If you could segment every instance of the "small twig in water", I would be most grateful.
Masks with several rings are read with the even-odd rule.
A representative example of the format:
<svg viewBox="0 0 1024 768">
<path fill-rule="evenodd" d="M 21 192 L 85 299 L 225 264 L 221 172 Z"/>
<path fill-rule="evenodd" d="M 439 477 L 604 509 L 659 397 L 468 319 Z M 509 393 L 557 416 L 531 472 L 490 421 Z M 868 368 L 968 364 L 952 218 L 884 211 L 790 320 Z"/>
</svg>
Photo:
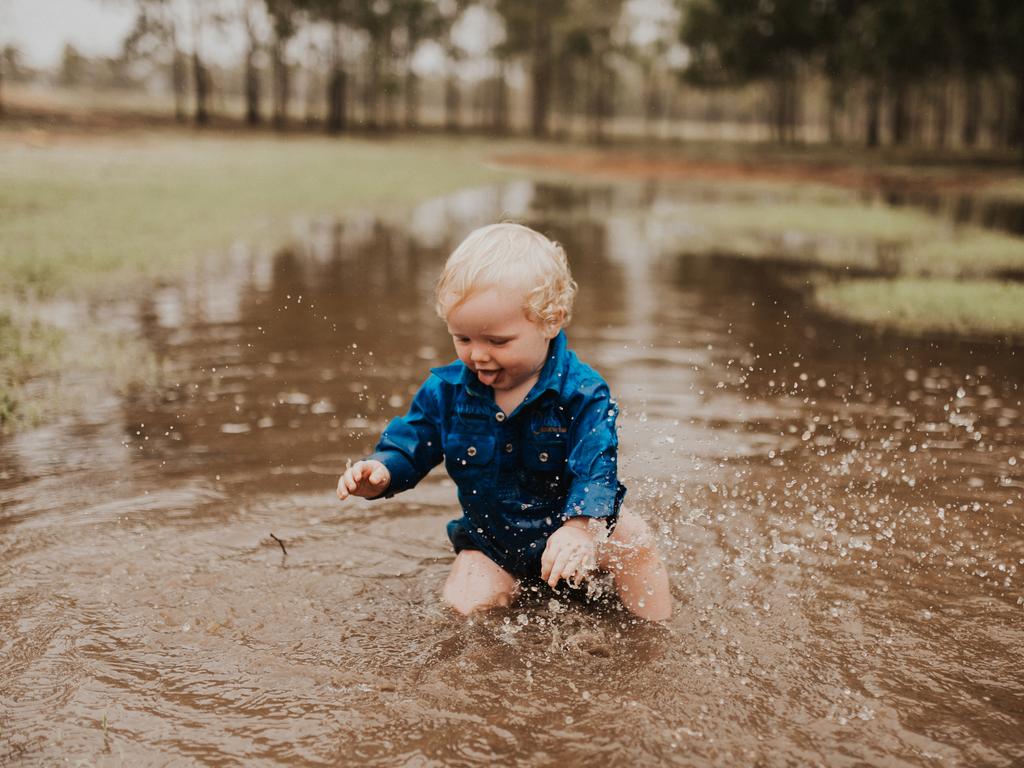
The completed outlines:
<svg viewBox="0 0 1024 768">
<path fill-rule="evenodd" d="M 287 556 L 287 550 L 283 541 L 277 537 L 273 533 L 269 533 L 270 537 L 276 541 L 280 546 L 285 556 Z"/>
</svg>

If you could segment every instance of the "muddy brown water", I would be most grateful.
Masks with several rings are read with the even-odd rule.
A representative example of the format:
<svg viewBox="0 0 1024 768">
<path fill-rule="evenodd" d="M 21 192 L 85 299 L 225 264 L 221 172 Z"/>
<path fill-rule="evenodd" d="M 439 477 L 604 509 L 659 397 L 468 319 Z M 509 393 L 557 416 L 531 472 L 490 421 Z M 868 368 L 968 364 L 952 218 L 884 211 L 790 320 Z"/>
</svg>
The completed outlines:
<svg viewBox="0 0 1024 768">
<path fill-rule="evenodd" d="M 371 216 L 298 222 L 292 247 L 278 253 L 239 249 L 183 280 L 127 302 L 77 310 L 137 330 L 166 365 L 165 385 L 154 397 L 96 397 L 80 415 L 0 442 L 0 764 L 179 765 L 781 765 L 1006 766 L 1024 763 L 1024 476 L 1021 351 L 1007 346 L 878 338 L 813 315 L 771 267 L 720 258 L 687 258 L 660 247 L 647 211 L 672 204 L 685 225 L 686 199 L 643 185 L 583 190 L 520 182 L 434 200 L 386 223 Z M 658 531 L 678 603 L 667 627 L 638 625 L 607 596 L 588 606 L 559 593 L 529 593 L 509 609 L 468 621 L 456 619 L 438 602 L 451 554 L 443 526 L 455 513 L 455 489 L 440 469 L 413 491 L 387 501 L 338 503 L 332 491 L 345 458 L 367 452 L 387 419 L 403 410 L 429 367 L 454 357 L 428 297 L 443 255 L 472 227 L 511 215 L 542 228 L 566 244 L 581 290 L 569 342 L 606 375 L 621 404 L 621 466 L 631 505 Z"/>
</svg>

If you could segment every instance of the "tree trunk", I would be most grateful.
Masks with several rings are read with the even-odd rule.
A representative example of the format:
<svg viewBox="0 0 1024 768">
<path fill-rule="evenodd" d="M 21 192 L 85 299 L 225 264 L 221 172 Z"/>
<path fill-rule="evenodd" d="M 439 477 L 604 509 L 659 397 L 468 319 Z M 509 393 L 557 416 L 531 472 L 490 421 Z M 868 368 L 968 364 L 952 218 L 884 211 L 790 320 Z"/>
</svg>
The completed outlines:
<svg viewBox="0 0 1024 768">
<path fill-rule="evenodd" d="M 1015 112 L 1011 134 L 1011 143 L 1015 143 L 1021 151 L 1021 159 L 1024 163 L 1024 50 L 1020 50 L 1019 55 L 1018 68 L 1016 85 L 1017 87 L 1016 95 Z"/>
<path fill-rule="evenodd" d="M 404 113 L 405 127 L 410 130 L 414 130 L 418 127 L 419 109 L 419 79 L 412 67 L 412 59 L 410 55 L 407 60 L 406 65 L 404 87 Z"/>
<path fill-rule="evenodd" d="M 532 106 L 531 123 L 532 135 L 537 138 L 546 137 L 548 129 L 548 114 L 550 101 L 551 65 L 551 31 L 549 19 L 545 16 L 544 3 L 535 0 L 534 43 L 532 66 Z"/>
<path fill-rule="evenodd" d="M 882 93 L 881 85 L 876 79 L 872 79 L 867 85 L 866 102 L 867 113 L 866 124 L 866 147 L 875 148 L 880 145 L 880 120 Z"/>
<path fill-rule="evenodd" d="M 454 72 L 450 71 L 445 82 L 444 98 L 445 108 L 445 126 L 448 131 L 456 133 L 459 129 L 460 93 L 458 83 Z"/>
<path fill-rule="evenodd" d="M 789 79 L 787 109 L 787 123 L 788 141 L 792 143 L 798 143 L 803 136 L 802 125 L 802 99 L 801 82 L 797 71 L 790 72 Z"/>
<path fill-rule="evenodd" d="M 990 125 L 993 144 L 1004 146 L 1008 145 L 1008 129 L 1010 109 L 1003 84 L 998 77 L 994 81 L 995 112 Z"/>
<path fill-rule="evenodd" d="M 185 58 L 179 50 L 175 47 L 171 64 L 171 75 L 175 118 L 177 122 L 182 123 L 187 121 L 186 106 L 187 76 Z"/>
<path fill-rule="evenodd" d="M 288 102 L 290 97 L 289 88 L 289 75 L 284 57 L 284 41 L 279 37 L 275 37 L 271 50 L 272 58 L 273 100 L 273 124 L 275 128 L 281 130 L 287 126 L 287 118 Z"/>
<path fill-rule="evenodd" d="M 892 105 L 891 110 L 891 134 L 893 144 L 898 146 L 907 143 L 909 131 L 908 96 L 906 82 L 901 78 L 897 78 L 894 83 L 891 92 Z"/>
<path fill-rule="evenodd" d="M 246 108 L 246 123 L 252 126 L 258 125 L 261 121 L 260 108 L 260 84 L 259 73 L 255 65 L 256 51 L 254 45 L 248 49 L 245 62 L 245 86 Z"/>
<path fill-rule="evenodd" d="M 327 105 L 328 103 L 326 126 L 327 132 L 334 134 L 343 132 L 346 128 L 346 117 L 345 113 L 347 82 L 346 74 L 339 64 L 334 64 L 328 77 L 327 92 Z"/>
<path fill-rule="evenodd" d="M 362 93 L 364 124 L 367 129 L 374 131 L 378 130 L 380 117 L 379 110 L 379 104 L 381 73 L 381 55 L 379 47 L 379 41 L 372 39 L 367 52 L 368 57 L 367 64 L 367 76 Z"/>
<path fill-rule="evenodd" d="M 978 79 L 970 74 L 965 80 L 965 114 L 961 138 L 964 145 L 968 147 L 973 147 L 977 144 L 979 132 L 981 107 L 981 93 Z"/>
<path fill-rule="evenodd" d="M 342 132 L 345 128 L 346 78 L 342 63 L 340 24 L 335 21 L 333 28 L 331 58 L 331 66 L 327 81 L 327 111 L 326 130 L 330 133 L 334 134 Z"/>
<path fill-rule="evenodd" d="M 419 116 L 419 80 L 412 66 L 414 54 L 420 39 L 420 32 L 415 15 L 411 13 L 406 22 L 406 39 L 404 85 L 403 89 L 404 105 L 404 118 L 405 126 L 409 131 L 418 128 Z"/>
<path fill-rule="evenodd" d="M 786 86 L 784 76 L 777 74 L 772 82 L 769 112 L 769 119 L 771 127 L 772 139 L 778 143 L 784 143 L 785 139 Z"/>
<path fill-rule="evenodd" d="M 508 92 L 506 72 L 506 62 L 503 58 L 498 61 L 498 72 L 494 84 L 494 106 L 492 127 L 495 133 L 501 135 L 508 133 L 509 127 L 509 115 Z"/>
<path fill-rule="evenodd" d="M 829 143 L 833 145 L 839 144 L 842 140 L 839 117 L 844 101 L 844 95 L 842 86 L 838 80 L 834 77 L 829 79 L 827 103 L 827 130 Z"/>
<path fill-rule="evenodd" d="M 935 99 L 935 146 L 940 149 L 945 149 L 948 140 L 949 126 L 949 107 L 947 82 L 943 80 L 938 87 Z"/>
<path fill-rule="evenodd" d="M 315 70 L 311 65 L 305 72 L 303 93 L 304 109 L 304 116 L 303 121 L 305 128 L 314 129 L 318 126 L 318 90 L 322 87 L 327 92 L 327 86 L 321 83 Z M 324 123 L 322 127 L 326 127 L 326 118 Z M 328 71 L 327 78 L 331 75 Z"/>
<path fill-rule="evenodd" d="M 645 57 L 641 65 L 643 88 L 642 104 L 643 108 L 643 134 L 648 141 L 654 140 L 654 129 L 658 108 L 658 101 L 659 95 L 656 81 L 654 77 L 654 64 L 650 58 Z"/>
<path fill-rule="evenodd" d="M 575 112 L 576 94 L 574 84 L 573 63 L 571 57 L 564 52 L 557 60 L 555 75 L 555 90 L 559 119 L 556 129 L 557 138 L 564 139 L 571 138 L 573 120 Z"/>
<path fill-rule="evenodd" d="M 198 51 L 194 50 L 192 57 L 195 103 L 194 123 L 199 126 L 206 125 L 209 121 L 208 103 L 209 79 L 206 69 L 201 60 Z"/>
<path fill-rule="evenodd" d="M 605 66 L 603 57 L 597 56 L 592 63 L 594 73 L 591 80 L 594 85 L 591 94 L 590 106 L 591 128 L 591 140 L 596 143 L 603 143 L 605 139 L 605 125 L 611 114 L 612 94 L 611 92 L 614 86 L 614 77 L 609 68 Z"/>
</svg>

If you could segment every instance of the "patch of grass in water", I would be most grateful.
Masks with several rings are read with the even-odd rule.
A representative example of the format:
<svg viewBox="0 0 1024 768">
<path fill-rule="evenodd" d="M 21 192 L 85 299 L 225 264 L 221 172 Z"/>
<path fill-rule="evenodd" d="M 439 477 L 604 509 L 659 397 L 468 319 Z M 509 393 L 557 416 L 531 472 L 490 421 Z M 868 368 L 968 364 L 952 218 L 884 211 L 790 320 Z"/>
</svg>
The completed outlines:
<svg viewBox="0 0 1024 768">
<path fill-rule="evenodd" d="M 57 329 L 34 320 L 17 317 L 6 311 L 0 311 L 0 431 L 6 432 L 20 425 L 37 423 L 41 417 L 41 411 L 37 403 L 26 401 L 24 391 L 26 383 L 33 377 L 54 369 L 58 364 L 63 334 Z"/>
<path fill-rule="evenodd" d="M 964 337 L 1005 337 L 1024 341 L 1024 285 L 1001 281 L 1000 275 L 1024 272 L 1024 238 L 971 226 L 958 226 L 920 211 L 840 201 L 775 201 L 759 204 L 702 204 L 686 208 L 687 220 L 691 225 L 674 244 L 686 252 L 726 252 L 750 259 L 774 259 L 842 271 L 854 269 L 878 278 L 842 281 L 828 286 L 824 279 L 813 296 L 816 303 L 832 316 L 911 335 L 944 335 Z"/>
<path fill-rule="evenodd" d="M 913 278 L 892 279 L 857 279 L 819 286 L 815 291 L 815 301 L 826 313 L 842 319 L 911 335 L 947 334 L 961 336 L 987 336 L 1019 341 L 1024 340 L 1024 284 L 990 280 L 963 281 Z"/>
<path fill-rule="evenodd" d="M 903 273 L 909 275 L 933 275 L 937 277 L 984 277 L 1010 271 L 1017 272 L 1024 271 L 1024 239 L 998 232 L 988 231 L 975 227 L 964 227 L 951 232 L 949 236 L 932 238 L 910 244 L 899 257 Z"/>
</svg>

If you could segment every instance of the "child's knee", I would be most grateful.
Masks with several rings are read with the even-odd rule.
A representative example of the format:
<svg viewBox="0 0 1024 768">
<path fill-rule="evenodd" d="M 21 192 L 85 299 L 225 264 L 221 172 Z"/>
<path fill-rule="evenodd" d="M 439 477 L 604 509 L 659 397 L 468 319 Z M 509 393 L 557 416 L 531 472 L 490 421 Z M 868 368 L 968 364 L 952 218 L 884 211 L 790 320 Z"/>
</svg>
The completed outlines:
<svg viewBox="0 0 1024 768">
<path fill-rule="evenodd" d="M 480 593 L 469 593 L 458 590 L 450 590 L 446 588 L 443 593 L 442 598 L 445 603 L 459 614 L 466 616 L 502 607 L 507 607 L 512 601 L 514 593 L 503 590 L 494 591 L 486 594 Z"/>
<path fill-rule="evenodd" d="M 517 582 L 513 577 L 480 552 L 465 550 L 458 555 L 447 580 L 442 595 L 443 601 L 459 613 L 466 616 L 479 612 L 509 605 L 515 597 Z"/>
</svg>

